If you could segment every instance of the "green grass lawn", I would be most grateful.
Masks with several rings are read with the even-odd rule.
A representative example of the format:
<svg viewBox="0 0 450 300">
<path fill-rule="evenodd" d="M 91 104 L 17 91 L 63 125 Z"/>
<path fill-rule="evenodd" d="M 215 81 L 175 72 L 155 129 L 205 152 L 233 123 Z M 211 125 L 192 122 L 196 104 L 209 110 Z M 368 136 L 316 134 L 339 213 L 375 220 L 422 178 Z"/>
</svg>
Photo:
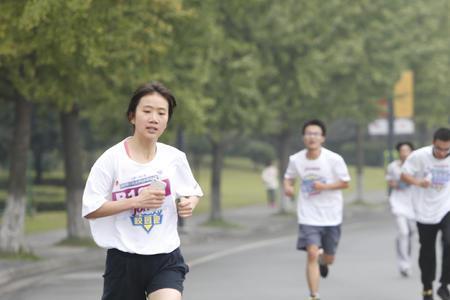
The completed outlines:
<svg viewBox="0 0 450 300">
<path fill-rule="evenodd" d="M 222 174 L 222 208 L 226 209 L 256 204 L 264 204 L 266 201 L 265 189 L 260 178 L 260 169 L 257 169 L 248 159 L 238 158 L 228 158 L 225 162 L 225 167 Z M 65 212 L 61 211 L 54 212 L 39 212 L 32 216 L 27 216 L 26 221 L 26 233 L 28 234 L 56 229 L 65 227 L 67 221 Z M 60 186 L 33 186 L 32 193 L 34 201 L 56 201 L 63 202 L 65 193 L 64 188 Z M 365 191 L 385 190 L 384 170 L 382 168 L 366 167 L 364 170 L 364 187 Z M 196 175 L 205 195 L 201 200 L 196 210 L 196 213 L 205 213 L 209 211 L 210 207 L 210 169 L 206 167 L 202 167 Z M 345 191 L 345 194 L 354 192 L 356 176 L 354 167 L 350 167 L 350 171 L 352 178 L 352 182 L 349 189 Z M 6 192 L 0 189 L 0 197 L 6 198 Z"/>
<path fill-rule="evenodd" d="M 369 192 L 372 191 L 386 190 L 386 186 L 385 173 L 384 169 L 380 167 L 364 167 L 364 177 L 363 182 L 364 190 Z M 356 185 L 356 171 L 354 167 L 350 166 L 349 169 L 350 175 L 352 180 L 350 184 L 350 187 L 347 192 L 354 192 Z"/>
<path fill-rule="evenodd" d="M 53 212 L 42 212 L 31 215 L 26 217 L 25 228 L 25 233 L 30 234 L 58 229 L 66 227 L 67 221 L 66 213 L 63 211 L 57 211 Z"/>
<path fill-rule="evenodd" d="M 229 208 L 261 203 L 265 203 L 265 189 L 260 178 L 260 170 L 256 170 L 249 161 L 232 159 L 227 163 L 222 175 L 223 180 L 222 185 L 222 205 L 224 209 Z M 383 190 L 387 187 L 384 177 L 384 172 L 383 168 L 369 167 L 364 168 L 364 190 L 369 192 Z M 207 212 L 210 208 L 210 169 L 201 169 L 197 179 L 206 195 L 202 198 L 196 212 Z M 352 181 L 349 188 L 343 192 L 346 194 L 355 192 L 356 180 L 356 169 L 350 165 L 349 170 Z"/>
<path fill-rule="evenodd" d="M 25 221 L 25 234 L 30 234 L 48 231 L 58 229 L 64 228 L 67 223 L 66 211 L 53 211 L 51 212 L 41 212 L 26 216 Z M 0 218 L 0 222 L 3 220 Z"/>
<path fill-rule="evenodd" d="M 222 174 L 222 184 L 221 188 L 222 194 L 222 207 L 224 209 L 249 205 L 265 202 L 265 189 L 260 178 L 260 170 L 256 170 L 252 163 L 250 161 L 241 159 L 231 159 L 226 160 L 225 167 Z M 207 212 L 210 208 L 210 190 L 211 172 L 209 168 L 202 168 L 198 174 L 195 174 L 199 183 L 203 190 L 204 194 L 196 210 L 197 213 Z"/>
</svg>

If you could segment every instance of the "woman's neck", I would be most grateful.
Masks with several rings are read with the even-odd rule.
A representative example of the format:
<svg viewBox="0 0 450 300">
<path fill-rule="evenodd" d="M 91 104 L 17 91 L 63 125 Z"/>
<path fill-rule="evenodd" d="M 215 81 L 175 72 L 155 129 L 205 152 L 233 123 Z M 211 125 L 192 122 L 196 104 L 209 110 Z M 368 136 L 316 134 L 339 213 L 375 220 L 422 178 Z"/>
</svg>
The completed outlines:
<svg viewBox="0 0 450 300">
<path fill-rule="evenodd" d="M 139 138 L 139 137 L 135 135 L 127 140 L 128 144 L 129 154 L 133 160 L 142 163 L 148 162 L 153 160 L 156 154 L 156 141 L 144 139 Z"/>
</svg>

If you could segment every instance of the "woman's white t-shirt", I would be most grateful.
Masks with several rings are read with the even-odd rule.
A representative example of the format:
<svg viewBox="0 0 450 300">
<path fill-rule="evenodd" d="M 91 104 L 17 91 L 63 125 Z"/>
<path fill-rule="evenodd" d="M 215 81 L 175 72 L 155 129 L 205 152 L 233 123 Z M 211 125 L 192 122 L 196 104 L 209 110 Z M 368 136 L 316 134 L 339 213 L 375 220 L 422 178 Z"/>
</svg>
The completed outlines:
<svg viewBox="0 0 450 300">
<path fill-rule="evenodd" d="M 406 183 L 400 180 L 401 173 L 401 169 L 402 165 L 400 160 L 395 160 L 388 165 L 387 170 L 386 176 L 386 180 L 391 181 L 396 181 L 398 185 L 397 188 L 393 188 L 389 197 L 391 208 L 393 214 L 403 216 L 409 219 L 414 219 L 415 217 L 412 200 L 412 187 Z"/>
<path fill-rule="evenodd" d="M 413 204 L 417 222 L 425 224 L 438 224 L 447 213 L 450 212 L 450 156 L 444 159 L 436 159 L 433 155 L 432 146 L 426 146 L 415 151 L 408 157 L 402 167 L 402 172 L 420 179 L 426 178 L 431 181 L 431 186 L 428 188 L 414 187 L 413 196 Z"/>
<path fill-rule="evenodd" d="M 175 148 L 165 144 L 157 143 L 157 153 L 151 162 L 142 164 L 133 160 L 127 155 L 125 140 L 104 152 L 93 165 L 87 180 L 83 196 L 82 216 L 85 216 L 101 207 L 107 201 L 124 201 L 139 194 L 140 189 L 148 186 L 154 181 L 158 180 L 166 182 L 166 196 L 163 206 L 158 209 L 137 209 L 125 211 L 115 215 L 89 220 L 92 234 L 95 241 L 101 248 L 115 248 L 125 252 L 147 255 L 171 252 L 181 245 L 177 229 L 178 218 L 175 200 L 182 196 L 203 196 L 202 190 L 194 178 L 184 153 Z"/>
<path fill-rule="evenodd" d="M 299 224 L 319 226 L 334 226 L 342 223 L 343 209 L 343 198 L 341 190 L 332 190 L 318 191 L 313 188 L 313 181 L 319 181 L 326 183 L 334 183 L 338 181 L 350 182 L 350 176 L 346 165 L 342 157 L 338 154 L 322 147 L 320 155 L 317 159 L 311 160 L 306 157 L 307 152 L 306 148 L 295 154 L 290 156 L 288 166 L 284 178 L 287 179 L 295 179 L 299 177 L 301 181 L 300 191 L 298 197 L 297 211 Z"/>
</svg>

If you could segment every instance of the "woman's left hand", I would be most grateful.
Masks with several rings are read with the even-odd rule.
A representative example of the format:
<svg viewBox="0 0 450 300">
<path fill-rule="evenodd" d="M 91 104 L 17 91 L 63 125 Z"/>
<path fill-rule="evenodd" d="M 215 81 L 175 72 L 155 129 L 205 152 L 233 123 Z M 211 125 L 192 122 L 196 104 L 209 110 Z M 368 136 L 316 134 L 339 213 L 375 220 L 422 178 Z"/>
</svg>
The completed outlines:
<svg viewBox="0 0 450 300">
<path fill-rule="evenodd" d="M 182 218 L 187 218 L 193 215 L 193 211 L 198 203 L 199 199 L 198 197 L 194 196 L 190 196 L 188 197 L 180 197 L 179 201 L 177 203 L 177 207 L 178 215 Z"/>
</svg>

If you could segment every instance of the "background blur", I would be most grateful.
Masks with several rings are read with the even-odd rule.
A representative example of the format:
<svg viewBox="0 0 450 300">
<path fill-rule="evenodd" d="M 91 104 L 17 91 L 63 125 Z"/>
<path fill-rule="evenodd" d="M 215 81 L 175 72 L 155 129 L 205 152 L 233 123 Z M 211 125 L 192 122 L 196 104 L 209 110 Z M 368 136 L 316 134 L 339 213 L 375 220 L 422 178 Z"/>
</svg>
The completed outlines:
<svg viewBox="0 0 450 300">
<path fill-rule="evenodd" d="M 211 220 L 221 220 L 224 208 L 265 202 L 265 191 L 260 178 L 261 166 L 269 159 L 276 160 L 282 176 L 289 155 L 302 149 L 301 126 L 306 119 L 319 118 L 328 124 L 326 147 L 343 155 L 353 174 L 352 188 L 347 192 L 354 201 L 364 201 L 365 192 L 385 190 L 384 167 L 390 158 L 389 151 L 397 141 L 412 140 L 417 147 L 429 144 L 435 128 L 450 125 L 450 51 L 449 0 L 334 0 L 320 1 L 298 0 L 230 0 L 226 1 L 202 0 L 96 0 L 3 0 L 0 4 L 0 206 L 1 213 L 0 247 L 3 252 L 20 252 L 23 234 L 66 227 L 68 240 L 88 237 L 85 223 L 80 217 L 81 198 L 85 179 L 95 159 L 105 150 L 130 134 L 130 127 L 125 116 L 128 100 L 139 84 L 154 80 L 161 81 L 173 91 L 178 102 L 171 124 L 162 141 L 180 148 L 187 153 L 192 169 L 206 193 L 198 210 L 209 213 Z"/>
</svg>

